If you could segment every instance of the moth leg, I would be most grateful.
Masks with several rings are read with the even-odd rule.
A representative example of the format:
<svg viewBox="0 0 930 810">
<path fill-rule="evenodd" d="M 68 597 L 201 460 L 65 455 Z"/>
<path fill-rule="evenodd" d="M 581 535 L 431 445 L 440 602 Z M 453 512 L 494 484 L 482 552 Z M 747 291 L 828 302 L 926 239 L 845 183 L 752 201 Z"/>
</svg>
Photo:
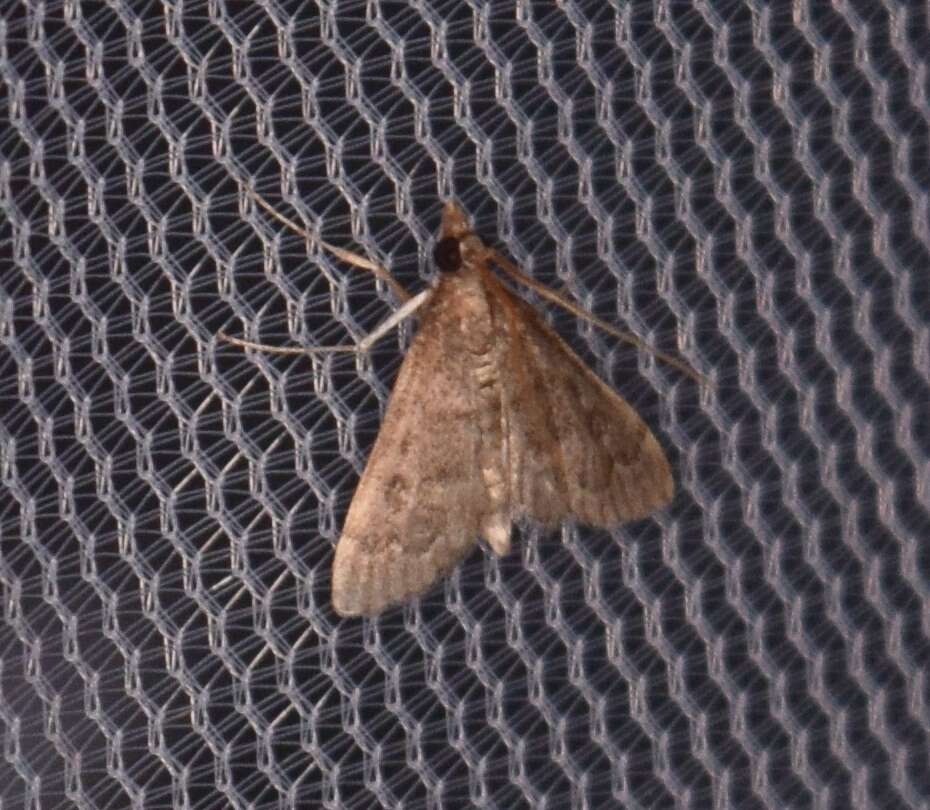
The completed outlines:
<svg viewBox="0 0 930 810">
<path fill-rule="evenodd" d="M 401 322 L 415 313 L 428 299 L 434 290 L 428 288 L 408 300 L 394 312 L 372 332 L 358 343 L 358 352 L 368 352 L 372 346 Z"/>
<path fill-rule="evenodd" d="M 432 293 L 432 289 L 427 289 L 405 302 L 372 332 L 355 345 L 340 345 L 329 347 L 284 347 L 250 341 L 228 335 L 222 331 L 217 333 L 219 338 L 235 346 L 274 354 L 291 355 L 309 355 L 346 352 L 359 353 L 366 353 L 381 339 L 399 323 L 411 315 L 425 303 Z"/>
<path fill-rule="evenodd" d="M 291 355 L 309 355 L 326 353 L 349 352 L 360 352 L 360 345 L 341 345 L 330 347 L 311 348 L 307 347 L 286 347 L 260 343 L 234 337 L 218 331 L 217 335 L 221 340 L 241 348 L 250 349 L 272 354 Z"/>
<path fill-rule="evenodd" d="M 357 253 L 340 248 L 310 234 L 307 230 L 277 211 L 259 195 L 247 188 L 245 193 L 276 219 L 301 236 L 309 242 L 314 242 L 335 257 L 355 267 L 369 271 L 388 285 L 402 305 L 369 335 L 356 345 L 339 345 L 331 347 L 284 347 L 264 344 L 233 337 L 222 332 L 217 333 L 220 339 L 238 347 L 282 355 L 308 355 L 345 352 L 365 353 L 379 340 L 399 323 L 414 313 L 429 297 L 431 290 L 426 290 L 413 297 L 399 284 L 387 270 L 380 265 Z"/>
</svg>

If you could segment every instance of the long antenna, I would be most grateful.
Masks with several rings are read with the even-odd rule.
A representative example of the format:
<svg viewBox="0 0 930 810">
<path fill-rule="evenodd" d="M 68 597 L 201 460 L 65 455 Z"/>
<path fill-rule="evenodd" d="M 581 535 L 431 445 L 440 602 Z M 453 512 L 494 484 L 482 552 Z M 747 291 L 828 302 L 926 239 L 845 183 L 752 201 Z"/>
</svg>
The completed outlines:
<svg viewBox="0 0 930 810">
<path fill-rule="evenodd" d="M 669 354 L 654 348 L 635 335 L 618 329 L 602 319 L 562 296 L 545 285 L 522 272 L 514 263 L 497 250 L 487 247 L 487 257 L 517 281 L 538 293 L 547 300 L 561 307 L 576 316 L 590 322 L 618 339 L 652 355 L 663 362 L 679 370 L 699 383 L 714 388 L 713 383 L 685 362 Z"/>
<path fill-rule="evenodd" d="M 310 242 L 315 243 L 336 257 L 349 264 L 358 268 L 367 270 L 386 283 L 398 299 L 403 303 L 412 297 L 393 277 L 386 269 L 360 255 L 328 243 L 323 240 L 311 235 L 308 231 L 277 211 L 259 195 L 251 191 L 247 190 L 252 199 L 274 217 Z"/>
</svg>

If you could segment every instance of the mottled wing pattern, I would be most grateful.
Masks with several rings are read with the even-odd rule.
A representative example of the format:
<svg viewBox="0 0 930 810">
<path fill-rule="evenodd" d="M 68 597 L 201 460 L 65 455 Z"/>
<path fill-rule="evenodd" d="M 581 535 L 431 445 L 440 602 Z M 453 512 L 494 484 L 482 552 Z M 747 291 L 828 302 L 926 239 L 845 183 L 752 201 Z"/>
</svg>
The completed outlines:
<svg viewBox="0 0 930 810">
<path fill-rule="evenodd" d="M 505 467 L 509 472 L 511 512 L 514 517 L 526 517 L 550 526 L 570 517 L 600 528 L 646 516 L 672 499 L 674 486 L 668 462 L 656 439 L 631 406 L 594 374 L 528 304 L 512 294 L 495 277 L 485 273 L 484 281 L 492 309 L 492 317 L 501 347 L 501 380 L 505 426 Z"/>
<path fill-rule="evenodd" d="M 378 437 L 349 509 L 335 555 L 332 578 L 332 599 L 335 610 L 342 615 L 374 615 L 388 606 L 423 591 L 454 567 L 476 544 L 492 504 L 481 475 L 482 432 L 479 427 L 487 411 L 474 366 L 493 346 L 487 304 L 477 278 L 455 274 L 442 276 L 439 285 L 421 311 L 421 325 L 401 367 Z"/>
</svg>

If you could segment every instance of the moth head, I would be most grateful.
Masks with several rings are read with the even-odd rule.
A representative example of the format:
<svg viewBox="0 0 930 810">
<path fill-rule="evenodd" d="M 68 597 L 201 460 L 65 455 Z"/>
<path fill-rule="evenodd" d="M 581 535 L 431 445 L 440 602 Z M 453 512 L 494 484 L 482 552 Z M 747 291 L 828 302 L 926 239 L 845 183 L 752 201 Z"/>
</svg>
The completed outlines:
<svg viewBox="0 0 930 810">
<path fill-rule="evenodd" d="M 434 262 L 441 272 L 454 272 L 460 269 L 463 264 L 473 261 L 485 253 L 484 244 L 472 230 L 466 214 L 454 201 L 449 200 L 444 205 L 438 239 L 433 251 Z"/>
<path fill-rule="evenodd" d="M 466 235 L 471 230 L 469 221 L 464 211 L 453 200 L 449 200 L 444 203 L 439 235 L 440 240 L 447 237 L 451 237 L 459 239 Z"/>
</svg>

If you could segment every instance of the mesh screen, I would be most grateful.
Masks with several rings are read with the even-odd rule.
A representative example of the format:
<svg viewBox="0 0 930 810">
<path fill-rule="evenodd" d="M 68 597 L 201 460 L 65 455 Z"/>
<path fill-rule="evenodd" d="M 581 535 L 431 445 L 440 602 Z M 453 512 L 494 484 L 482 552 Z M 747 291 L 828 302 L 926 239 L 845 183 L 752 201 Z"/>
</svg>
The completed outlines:
<svg viewBox="0 0 930 810">
<path fill-rule="evenodd" d="M 0 256 L 0 702 L 2 807 L 371 808 L 928 807 L 930 383 L 930 170 L 927 6 L 908 2 L 530 2 L 114 3 L 4 2 L 0 30 Z M 383 262 L 411 292 L 426 288 L 441 200 L 454 195 L 484 234 L 530 273 L 602 317 L 681 357 L 715 382 L 707 388 L 564 313 L 546 316 L 583 359 L 637 408 L 668 450 L 679 490 L 670 509 L 611 531 L 516 526 L 513 554 L 499 559 L 482 546 L 426 596 L 371 620 L 340 620 L 329 605 L 332 550 L 415 323 L 399 328 L 367 355 L 311 359 L 242 352 L 216 339 L 221 330 L 281 345 L 357 342 L 398 306 L 384 284 L 321 253 L 253 203 L 250 190 L 325 239 Z"/>
</svg>

